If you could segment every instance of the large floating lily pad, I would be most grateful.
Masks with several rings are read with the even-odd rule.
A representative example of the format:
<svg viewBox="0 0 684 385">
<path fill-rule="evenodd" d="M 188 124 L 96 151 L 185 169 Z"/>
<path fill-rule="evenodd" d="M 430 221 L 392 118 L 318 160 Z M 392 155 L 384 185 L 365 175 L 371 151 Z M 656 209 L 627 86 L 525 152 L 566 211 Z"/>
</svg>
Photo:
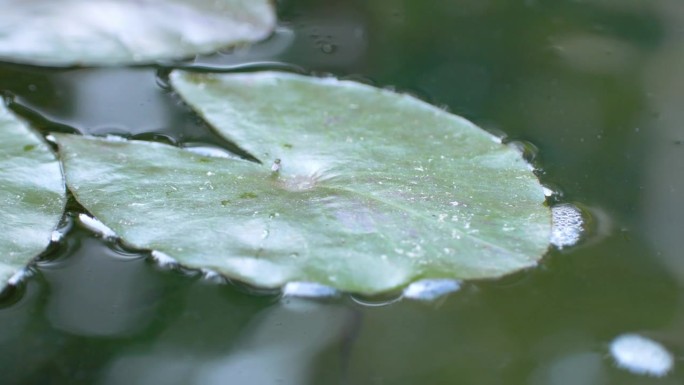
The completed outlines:
<svg viewBox="0 0 684 385">
<path fill-rule="evenodd" d="M 535 265 L 548 248 L 551 229 L 551 213 L 545 205 L 542 187 L 518 151 L 465 120 L 408 96 L 351 82 L 271 72 L 244 74 L 205 75 L 173 72 L 171 82 L 185 100 L 218 131 L 261 160 L 262 164 L 239 160 L 203 157 L 177 148 L 155 143 L 120 141 L 65 135 L 57 136 L 68 182 L 77 200 L 132 246 L 160 251 L 190 267 L 207 268 L 259 286 L 276 287 L 291 281 L 313 281 L 351 292 L 375 293 L 397 288 L 419 278 L 445 278 L 468 279 L 496 277 Z"/>
<path fill-rule="evenodd" d="M 45 250 L 50 242 L 52 233 L 63 215 L 66 191 L 59 163 L 47 144 L 22 121 L 8 111 L 4 104 L 0 103 L 0 209 L 2 213 L 0 217 L 0 290 L 4 287 L 9 278 L 26 266 L 32 259 Z"/>
<path fill-rule="evenodd" d="M 259 41 L 271 33 L 275 25 L 275 12 L 271 0 L 36 0 L 0 0 L 0 60 L 52 66 L 129 64 L 153 62 L 159 60 L 184 58 L 192 55 L 209 53 L 234 44 Z"/>
</svg>

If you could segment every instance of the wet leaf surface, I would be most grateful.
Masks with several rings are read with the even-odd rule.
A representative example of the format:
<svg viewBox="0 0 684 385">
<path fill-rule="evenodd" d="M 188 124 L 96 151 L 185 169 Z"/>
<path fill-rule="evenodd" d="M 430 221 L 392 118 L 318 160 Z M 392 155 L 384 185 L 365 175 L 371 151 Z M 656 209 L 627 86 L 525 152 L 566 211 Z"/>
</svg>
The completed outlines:
<svg viewBox="0 0 684 385">
<path fill-rule="evenodd" d="M 8 280 L 22 269 L 49 245 L 53 231 L 62 217 L 65 203 L 65 187 L 59 163 L 49 147 L 42 138 L 6 108 L 4 104 L 0 104 L 0 181 L 0 208 L 2 212 L 0 223 L 0 290 L 4 287 Z"/>
<path fill-rule="evenodd" d="M 112 141 L 99 138 L 57 135 L 68 184 L 80 203 L 131 246 L 158 251 L 189 267 L 210 269 L 257 286 L 278 287 L 292 281 L 312 281 L 347 291 L 371 294 L 395 289 L 421 278 L 475 279 L 496 277 L 535 265 L 547 250 L 551 231 L 550 210 L 545 206 L 542 187 L 519 151 L 467 121 L 409 96 L 351 82 L 272 72 L 215 75 L 174 72 L 170 78 L 178 93 L 219 132 L 262 162 L 206 157 L 166 145 L 135 141 Z"/>
</svg>

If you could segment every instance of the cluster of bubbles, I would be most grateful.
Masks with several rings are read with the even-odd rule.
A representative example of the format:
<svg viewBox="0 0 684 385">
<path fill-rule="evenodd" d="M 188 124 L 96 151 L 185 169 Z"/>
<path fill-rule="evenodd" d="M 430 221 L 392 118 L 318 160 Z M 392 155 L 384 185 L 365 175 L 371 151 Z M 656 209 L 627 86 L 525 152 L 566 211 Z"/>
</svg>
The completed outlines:
<svg viewBox="0 0 684 385">
<path fill-rule="evenodd" d="M 550 241 L 552 244 L 560 249 L 574 245 L 579 241 L 584 231 L 584 219 L 582 213 L 577 207 L 570 204 L 559 204 L 551 208 L 552 214 L 552 231 Z"/>
</svg>

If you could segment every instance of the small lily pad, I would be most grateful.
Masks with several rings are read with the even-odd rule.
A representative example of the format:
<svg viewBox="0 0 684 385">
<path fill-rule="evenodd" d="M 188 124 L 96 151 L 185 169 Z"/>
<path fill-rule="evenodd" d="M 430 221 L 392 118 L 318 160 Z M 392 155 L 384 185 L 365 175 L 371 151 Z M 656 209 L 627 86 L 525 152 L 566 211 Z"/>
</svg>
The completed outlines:
<svg viewBox="0 0 684 385">
<path fill-rule="evenodd" d="M 0 103 L 0 176 L 0 209 L 2 213 L 0 224 L 0 291 L 12 276 L 19 272 L 35 257 L 45 250 L 51 240 L 51 236 L 63 214 L 66 198 L 65 186 L 58 160 L 44 140 L 24 122 L 18 118 Z"/>
<path fill-rule="evenodd" d="M 50 66 L 138 64 L 170 59 L 179 59 L 199 54 L 206 54 L 235 44 L 255 42 L 265 38 L 274 30 L 276 18 L 273 3 L 268 0 L 109 0 L 103 1 L 81 0 L 0 0 L 0 60 Z"/>
<path fill-rule="evenodd" d="M 409 96 L 351 82 L 274 72 L 214 75 L 173 72 L 170 80 L 181 96 L 220 133 L 260 159 L 260 163 L 231 159 L 206 157 L 163 144 L 65 135 L 56 135 L 69 187 L 76 198 L 96 217 L 133 247 L 155 250 L 189 267 L 208 269 L 262 287 L 280 287 L 289 282 L 314 282 L 346 291 L 368 294 L 388 291 L 422 278 L 478 279 L 496 277 L 535 265 L 547 250 L 551 232 L 551 217 L 541 185 L 516 148 L 502 144 L 498 139 L 465 120 Z"/>
</svg>

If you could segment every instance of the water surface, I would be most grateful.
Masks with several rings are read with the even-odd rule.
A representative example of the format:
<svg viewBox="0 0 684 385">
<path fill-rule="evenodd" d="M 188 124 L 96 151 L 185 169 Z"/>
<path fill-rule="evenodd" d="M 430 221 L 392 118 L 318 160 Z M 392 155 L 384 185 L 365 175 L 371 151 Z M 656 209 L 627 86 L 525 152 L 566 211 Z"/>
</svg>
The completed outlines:
<svg viewBox="0 0 684 385">
<path fill-rule="evenodd" d="M 383 299 L 356 299 L 345 296 L 313 302 L 203 279 L 201 274 L 156 265 L 148 255 L 99 238 L 76 223 L 67 222 L 68 235 L 32 267 L 32 277 L 0 298 L 0 384 L 372 384 L 680 384 L 684 379 L 679 360 L 670 374 L 658 380 L 619 369 L 609 355 L 609 345 L 619 334 L 636 333 L 659 342 L 676 357 L 684 354 L 684 256 L 681 250 L 684 221 L 684 32 L 684 9 L 678 0 L 491 1 L 289 1 L 279 1 L 280 27 L 268 41 L 178 63 L 179 67 L 200 69 L 281 68 L 346 77 L 406 91 L 463 116 L 489 130 L 535 146 L 542 181 L 562 194 L 559 200 L 578 204 L 591 214 L 590 231 L 579 246 L 551 251 L 538 268 L 498 280 L 465 283 L 458 292 L 431 303 L 404 300 L 383 306 Z M 93 69 L 44 69 L 2 63 L 0 67 L 0 91 L 13 98 L 12 108 L 46 133 L 52 131 L 123 135 L 183 144 L 206 144 L 234 150 L 206 127 L 164 84 L 170 66 Z M 77 204 L 70 205 L 70 219 L 83 211 Z"/>
</svg>

